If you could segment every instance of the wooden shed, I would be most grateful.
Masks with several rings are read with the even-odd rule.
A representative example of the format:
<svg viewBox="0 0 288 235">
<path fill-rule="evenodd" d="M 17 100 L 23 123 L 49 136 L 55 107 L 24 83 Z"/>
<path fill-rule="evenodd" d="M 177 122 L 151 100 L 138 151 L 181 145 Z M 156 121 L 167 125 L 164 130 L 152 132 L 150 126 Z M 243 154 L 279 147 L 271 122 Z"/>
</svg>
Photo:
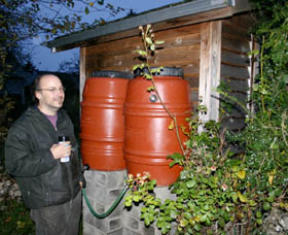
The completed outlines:
<svg viewBox="0 0 288 235">
<path fill-rule="evenodd" d="M 162 49 L 157 51 L 153 59 L 153 66 L 159 66 L 180 67 L 184 69 L 184 79 L 189 81 L 191 88 L 191 99 L 194 105 L 200 102 L 208 108 L 207 113 L 201 115 L 202 120 L 219 120 L 220 99 L 216 89 L 222 80 L 229 84 L 231 94 L 239 100 L 243 101 L 247 98 L 248 92 L 253 75 L 254 67 L 247 53 L 252 49 L 253 45 L 249 31 L 252 25 L 252 20 L 248 0 L 195 0 L 165 7 L 115 21 L 87 30 L 67 35 L 46 43 L 54 52 L 80 47 L 80 93 L 81 95 L 86 78 L 90 76 L 93 71 L 104 70 L 131 71 L 133 65 L 139 63 L 134 50 L 143 46 L 139 34 L 139 25 L 152 24 L 156 39 L 165 41 Z M 224 119 L 224 123 L 232 129 L 243 128 L 245 116 L 240 110 L 236 109 Z"/>
<path fill-rule="evenodd" d="M 133 66 L 139 63 L 135 50 L 143 47 L 138 27 L 142 25 L 151 24 L 157 40 L 165 41 L 161 50 L 157 50 L 152 60 L 153 66 L 181 67 L 184 71 L 184 79 L 189 82 L 191 91 L 191 100 L 194 105 L 201 104 L 207 106 L 207 112 L 199 114 L 202 121 L 221 119 L 224 126 L 237 131 L 245 126 L 245 113 L 237 104 L 233 107 L 231 112 L 222 117 L 220 113 L 222 103 L 227 103 L 227 99 L 217 93 L 216 89 L 222 80 L 230 86 L 229 94 L 241 102 L 246 102 L 255 72 L 253 60 L 247 55 L 254 45 L 253 39 L 250 35 L 249 31 L 252 25 L 252 18 L 250 14 L 250 7 L 247 0 L 195 0 L 181 3 L 150 11 L 137 15 L 125 18 L 87 30 L 60 37 L 45 44 L 55 52 L 72 48 L 80 47 L 80 93 L 81 95 L 86 79 L 90 77 L 94 71 L 108 70 L 123 71 L 131 71 Z M 138 221 L 140 210 L 125 211 L 120 205 L 109 217 L 101 220 L 93 218 L 84 203 L 83 208 L 83 234 L 139 234 L 161 234 L 156 225 L 152 229 L 146 227 Z M 120 192 L 121 188 L 125 181 L 126 171 L 85 171 L 89 192 L 88 196 L 95 208 L 109 208 L 115 197 L 115 192 Z M 170 196 L 168 187 L 159 187 L 156 193 L 160 198 L 165 199 Z"/>
</svg>

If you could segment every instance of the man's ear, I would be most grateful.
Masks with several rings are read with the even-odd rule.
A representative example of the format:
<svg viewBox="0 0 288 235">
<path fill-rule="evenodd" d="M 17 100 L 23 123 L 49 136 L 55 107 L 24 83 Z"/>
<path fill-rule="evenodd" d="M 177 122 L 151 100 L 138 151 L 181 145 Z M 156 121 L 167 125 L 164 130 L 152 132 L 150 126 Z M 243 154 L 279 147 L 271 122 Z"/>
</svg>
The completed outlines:
<svg viewBox="0 0 288 235">
<path fill-rule="evenodd" d="M 39 91 L 35 91 L 35 97 L 39 100 L 41 95 Z"/>
</svg>

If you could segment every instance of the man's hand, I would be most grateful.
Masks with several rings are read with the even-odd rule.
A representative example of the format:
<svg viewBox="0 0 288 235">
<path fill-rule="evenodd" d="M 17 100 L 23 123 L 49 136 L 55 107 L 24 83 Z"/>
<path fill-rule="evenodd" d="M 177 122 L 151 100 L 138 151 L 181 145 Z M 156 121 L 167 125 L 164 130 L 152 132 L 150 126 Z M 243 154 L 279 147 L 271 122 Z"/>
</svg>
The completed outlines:
<svg viewBox="0 0 288 235">
<path fill-rule="evenodd" d="M 57 144 L 53 144 L 50 149 L 51 152 L 54 158 L 54 159 L 58 159 L 68 156 L 70 156 L 71 152 L 71 146 L 70 142 L 64 142 Z"/>
</svg>

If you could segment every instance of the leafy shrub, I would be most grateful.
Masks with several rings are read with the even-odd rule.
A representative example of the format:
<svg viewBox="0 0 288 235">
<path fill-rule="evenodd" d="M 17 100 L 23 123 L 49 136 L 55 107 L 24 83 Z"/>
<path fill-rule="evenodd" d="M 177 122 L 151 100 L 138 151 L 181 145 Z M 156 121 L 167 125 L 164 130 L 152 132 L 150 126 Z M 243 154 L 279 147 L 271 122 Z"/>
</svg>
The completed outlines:
<svg viewBox="0 0 288 235">
<path fill-rule="evenodd" d="M 246 234 L 260 234 L 263 220 L 272 207 L 277 207 L 284 210 L 288 209 L 287 193 L 288 179 L 288 148 L 288 94 L 287 90 L 288 78 L 288 42 L 287 38 L 288 26 L 288 1 L 279 1 L 267 4 L 260 0 L 253 0 L 255 6 L 258 22 L 254 31 L 256 37 L 261 45 L 261 51 L 251 52 L 260 56 L 260 70 L 251 95 L 251 102 L 256 112 L 247 111 L 246 127 L 242 132 L 233 133 L 221 128 L 221 124 L 211 121 L 203 124 L 196 120 L 189 120 L 190 126 L 189 139 L 185 144 L 184 154 L 176 153 L 168 157 L 173 160 L 171 166 L 176 163 L 184 167 L 178 180 L 170 186 L 170 191 L 176 195 L 176 200 L 167 199 L 163 202 L 152 193 L 156 184 L 155 180 L 150 181 L 148 175 L 129 176 L 128 182 L 132 189 L 126 199 L 125 204 L 128 208 L 134 203 L 138 204 L 142 203 L 141 216 L 147 226 L 151 225 L 154 221 L 163 234 L 169 233 L 174 222 L 179 234 L 224 234 L 228 231 L 242 225 Z M 239 145 L 243 150 L 241 154 L 233 152 L 233 145 Z M 204 132 L 198 133 L 199 125 L 204 125 Z M 225 95 L 225 90 L 218 90 Z M 149 44 L 154 42 L 146 39 Z"/>
</svg>

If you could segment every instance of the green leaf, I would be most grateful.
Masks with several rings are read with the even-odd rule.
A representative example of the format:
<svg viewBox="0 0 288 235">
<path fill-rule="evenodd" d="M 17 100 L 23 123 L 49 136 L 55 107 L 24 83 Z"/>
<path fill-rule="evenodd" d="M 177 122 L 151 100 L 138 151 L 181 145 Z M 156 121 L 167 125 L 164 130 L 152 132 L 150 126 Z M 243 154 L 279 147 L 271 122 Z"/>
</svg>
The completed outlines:
<svg viewBox="0 0 288 235">
<path fill-rule="evenodd" d="M 178 210 L 172 209 L 174 210 L 170 210 L 170 216 L 172 219 L 176 219 L 178 214 L 177 211 Z"/>
<path fill-rule="evenodd" d="M 187 182 L 186 183 L 187 188 L 193 188 L 196 184 L 197 182 L 194 180 L 190 180 Z"/>
<path fill-rule="evenodd" d="M 156 44 L 158 45 L 163 44 L 166 42 L 164 41 L 156 40 L 155 43 Z"/>
<path fill-rule="evenodd" d="M 155 89 L 155 87 L 153 85 L 147 88 L 148 93 L 149 92 L 156 90 Z"/>
<path fill-rule="evenodd" d="M 138 49 L 134 51 L 136 52 L 140 55 L 143 56 L 147 56 L 147 52 L 143 50 Z"/>
<path fill-rule="evenodd" d="M 150 37 L 146 37 L 145 40 L 149 45 L 153 44 L 153 42 L 151 38 Z"/>
<path fill-rule="evenodd" d="M 248 201 L 247 197 L 240 192 L 238 190 L 237 195 L 239 199 L 242 203 L 246 203 Z"/>
<path fill-rule="evenodd" d="M 263 221 L 262 218 L 258 218 L 257 217 L 256 222 L 258 225 L 262 225 Z"/>
<path fill-rule="evenodd" d="M 258 218 L 262 218 L 262 212 L 258 210 L 256 213 L 256 217 Z"/>
<path fill-rule="evenodd" d="M 188 220 L 187 220 L 183 218 L 179 221 L 180 226 L 182 227 L 186 227 L 188 223 Z"/>
<path fill-rule="evenodd" d="M 253 56 L 251 55 L 255 56 L 259 55 L 259 50 L 255 49 L 257 50 L 253 50 L 249 52 L 248 51 L 248 56 Z"/>
<path fill-rule="evenodd" d="M 149 216 L 145 216 L 144 218 L 144 222 L 146 226 L 150 225 L 151 222 Z"/>
<path fill-rule="evenodd" d="M 133 195 L 133 201 L 138 202 L 141 200 L 141 196 L 139 195 Z"/>
<path fill-rule="evenodd" d="M 180 179 L 183 180 L 188 179 L 186 178 L 190 177 L 190 172 L 186 170 L 182 170 L 180 173 Z M 173 157 L 178 157 L 176 156 L 178 155 L 175 156 L 174 154 L 172 155 L 171 155 L 174 160 L 177 160 Z"/>
<path fill-rule="evenodd" d="M 131 207 L 132 205 L 132 200 L 126 198 L 124 204 L 126 207 Z"/>
<path fill-rule="evenodd" d="M 199 224 L 195 224 L 193 228 L 197 231 L 199 232 L 201 229 L 201 225 Z"/>
<path fill-rule="evenodd" d="M 161 67 L 151 68 L 151 72 L 152 74 L 156 74 L 161 72 L 162 69 L 163 71 L 163 66 L 159 66 Z"/>
<path fill-rule="evenodd" d="M 147 80 L 152 80 L 153 77 L 151 77 L 153 76 L 147 73 L 145 73 L 144 76 Z"/>
<path fill-rule="evenodd" d="M 174 120 L 171 120 L 169 125 L 168 128 L 170 130 L 174 129 Z"/>
<path fill-rule="evenodd" d="M 257 205 L 257 202 L 253 200 L 249 200 L 249 205 L 253 207 Z"/>
<path fill-rule="evenodd" d="M 132 68 L 132 71 L 134 71 L 139 68 L 141 68 L 139 64 L 136 65 L 135 64 Z"/>
<path fill-rule="evenodd" d="M 54 27 L 51 31 L 52 34 L 56 34 L 57 33 L 57 29 L 55 28 Z"/>
<path fill-rule="evenodd" d="M 208 214 L 204 214 L 200 216 L 200 222 L 206 222 L 208 218 L 207 215 Z"/>
<path fill-rule="evenodd" d="M 266 202 L 263 204 L 263 208 L 265 211 L 269 211 L 271 208 L 271 207 L 270 203 Z"/>
<path fill-rule="evenodd" d="M 87 16 L 90 12 L 88 7 L 85 7 L 85 13 Z"/>
<path fill-rule="evenodd" d="M 147 24 L 146 27 L 146 31 L 148 32 L 151 28 L 152 27 L 151 24 Z"/>
<path fill-rule="evenodd" d="M 245 178 L 246 174 L 247 173 L 243 170 L 242 170 L 240 171 L 239 171 L 236 173 L 238 178 L 242 180 Z"/>
<path fill-rule="evenodd" d="M 225 225 L 226 224 L 224 219 L 225 218 L 221 217 L 218 219 L 219 224 L 223 229 Z"/>
</svg>

